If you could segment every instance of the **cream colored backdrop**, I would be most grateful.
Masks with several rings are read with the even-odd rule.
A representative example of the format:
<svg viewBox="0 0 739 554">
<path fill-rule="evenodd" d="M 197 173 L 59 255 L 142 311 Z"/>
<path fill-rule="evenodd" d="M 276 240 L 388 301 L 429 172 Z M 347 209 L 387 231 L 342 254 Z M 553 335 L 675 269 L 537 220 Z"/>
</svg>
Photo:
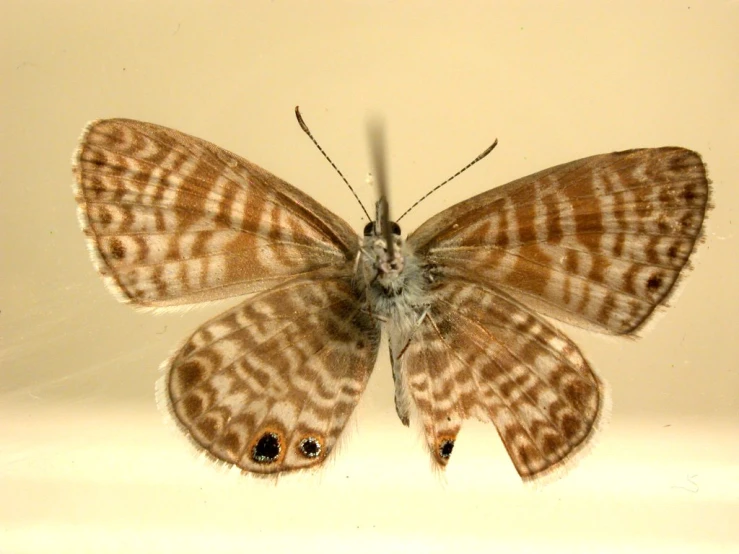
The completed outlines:
<svg viewBox="0 0 739 554">
<path fill-rule="evenodd" d="M 717 552 L 739 549 L 739 213 L 739 3 L 719 1 L 529 2 L 300 2 L 6 1 L 0 5 L 0 366 L 0 552 L 320 552 L 581 551 Z M 235 302 L 224 302 L 180 315 L 144 315 L 116 302 L 95 273 L 76 222 L 70 159 L 83 125 L 94 117 L 131 117 L 175 127 L 238 152 L 308 192 L 361 230 L 361 211 L 346 188 L 299 129 L 292 113 L 297 103 L 316 136 L 370 206 L 375 193 L 364 183 L 368 165 L 365 124 L 368 113 L 382 113 L 387 124 L 393 208 L 396 214 L 479 153 L 497 136 L 501 143 L 489 158 L 422 204 L 403 223 L 406 232 L 449 204 L 551 165 L 602 152 L 648 146 L 681 145 L 701 152 L 710 170 L 715 203 L 693 268 L 666 310 L 634 341 L 566 329 L 611 388 L 613 415 L 590 455 L 564 478 L 541 489 L 522 486 L 492 426 L 470 422 L 462 432 L 444 480 L 433 474 L 419 434 L 400 425 L 394 412 L 389 364 L 383 352 L 342 450 L 319 474 L 283 478 L 276 484 L 227 473 L 201 460 L 177 430 L 164 425 L 153 396 L 159 363 L 201 323 Z"/>
</svg>

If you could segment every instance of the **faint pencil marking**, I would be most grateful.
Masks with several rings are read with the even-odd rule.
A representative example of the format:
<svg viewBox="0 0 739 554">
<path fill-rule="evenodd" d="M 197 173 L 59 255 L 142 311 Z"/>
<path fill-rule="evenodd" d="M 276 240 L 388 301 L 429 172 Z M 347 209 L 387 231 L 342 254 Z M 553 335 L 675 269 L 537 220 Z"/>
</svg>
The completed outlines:
<svg viewBox="0 0 739 554">
<path fill-rule="evenodd" d="M 698 475 L 696 474 L 686 476 L 686 481 L 692 485 L 690 488 L 684 486 L 678 485 L 674 485 L 670 488 L 677 489 L 681 489 L 694 494 L 698 493 L 700 489 L 698 484 L 694 480 Z"/>
<path fill-rule="evenodd" d="M 377 203 L 377 216 L 358 237 L 346 222 L 294 187 L 252 163 L 203 140 L 153 124 L 115 118 L 93 122 L 85 129 L 74 165 L 79 216 L 94 261 L 110 290 L 121 301 L 152 309 L 202 303 L 243 294 L 258 293 L 202 325 L 166 363 L 165 397 L 173 416 L 195 445 L 215 458 L 257 474 L 274 474 L 316 466 L 330 456 L 375 364 L 383 325 L 389 334 L 398 417 L 407 423 L 413 406 L 433 460 L 441 469 L 449 462 L 462 421 L 473 417 L 493 422 L 519 475 L 533 480 L 560 467 L 588 443 L 603 411 L 604 387 L 576 345 L 543 316 L 606 333 L 632 335 L 669 296 L 700 237 L 711 190 L 699 154 L 677 147 L 642 149 L 594 156 L 550 168 L 471 198 L 440 212 L 404 239 L 384 197 Z M 375 139 L 375 174 L 386 183 L 380 138 Z"/>
</svg>

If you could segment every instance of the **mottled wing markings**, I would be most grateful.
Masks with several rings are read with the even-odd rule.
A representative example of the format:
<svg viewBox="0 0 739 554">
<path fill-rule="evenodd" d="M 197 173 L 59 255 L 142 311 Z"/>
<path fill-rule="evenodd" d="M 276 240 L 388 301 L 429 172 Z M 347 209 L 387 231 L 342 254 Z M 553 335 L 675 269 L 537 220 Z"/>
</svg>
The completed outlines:
<svg viewBox="0 0 739 554">
<path fill-rule="evenodd" d="M 501 289 L 536 311 L 579 326 L 620 334 L 634 332 L 671 291 L 699 236 L 708 203 L 709 187 L 704 166 L 698 154 L 681 148 L 669 147 L 599 155 L 557 166 L 492 190 L 458 204 L 433 217 L 412 233 L 407 241 L 433 265 L 438 267 L 439 278 L 457 276 L 478 279 Z"/>
<path fill-rule="evenodd" d="M 590 436 L 601 410 L 602 385 L 574 343 L 561 333 L 506 294 L 470 281 L 451 280 L 437 284 L 432 290 L 433 306 L 400 361 L 406 375 L 408 390 L 420 416 L 433 459 L 441 466 L 446 465 L 449 453 L 463 420 L 471 417 L 493 422 L 518 472 L 523 479 L 534 478 L 553 469 L 582 446 Z M 443 449 L 445 444 L 450 445 L 446 456 Z"/>
<path fill-rule="evenodd" d="M 80 219 L 100 271 L 116 295 L 124 301 L 154 307 L 195 303 L 264 290 L 290 277 L 309 274 L 325 267 L 341 265 L 353 259 L 358 248 L 356 235 L 346 223 L 300 191 L 252 163 L 207 142 L 168 128 L 136 121 L 117 119 L 92 122 L 85 131 L 76 158 L 75 169 Z"/>
<path fill-rule="evenodd" d="M 196 444 L 219 459 L 255 473 L 278 473 L 320 464 L 330 453 L 359 399 L 375 363 L 380 337 L 379 325 L 365 312 L 348 275 L 294 281 L 259 294 L 201 326 L 168 364 L 167 390 L 173 413 Z"/>
<path fill-rule="evenodd" d="M 200 139 L 153 124 L 119 119 L 92 122 L 85 131 L 75 161 L 80 220 L 97 267 L 118 299 L 150 308 L 200 302 L 265 290 L 202 326 L 166 364 L 166 399 L 176 420 L 197 445 L 216 458 L 258 474 L 290 471 L 320 464 L 331 453 L 368 380 L 377 355 L 380 319 L 367 302 L 366 286 L 354 271 L 359 242 L 350 226 L 309 197 L 258 166 Z M 441 468 L 447 463 L 463 420 L 474 417 L 493 422 L 522 479 L 535 478 L 556 468 L 587 442 L 602 411 L 603 387 L 575 345 L 537 313 L 601 331 L 631 334 L 670 293 L 698 240 L 709 201 L 709 186 L 699 154 L 670 146 L 594 156 L 542 171 L 459 203 L 427 221 L 407 239 L 429 283 L 428 306 L 405 305 L 400 321 L 421 321 L 409 334 L 406 328 L 390 337 L 397 413 L 406 426 L 414 403 L 434 459 Z"/>
</svg>

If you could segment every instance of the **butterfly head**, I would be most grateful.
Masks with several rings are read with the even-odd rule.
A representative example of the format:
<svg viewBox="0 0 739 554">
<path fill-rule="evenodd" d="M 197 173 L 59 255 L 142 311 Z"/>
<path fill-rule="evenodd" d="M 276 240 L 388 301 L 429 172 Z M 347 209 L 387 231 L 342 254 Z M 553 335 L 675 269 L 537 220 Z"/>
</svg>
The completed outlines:
<svg viewBox="0 0 739 554">
<path fill-rule="evenodd" d="M 368 223 L 364 229 L 363 250 L 367 255 L 368 261 L 372 266 L 375 275 L 374 279 L 382 286 L 387 289 L 392 288 L 393 283 L 397 281 L 397 277 L 402 273 L 405 265 L 402 251 L 403 243 L 400 226 L 395 222 L 389 220 L 388 214 L 387 201 L 382 197 L 377 203 L 377 216 L 375 220 Z"/>
</svg>

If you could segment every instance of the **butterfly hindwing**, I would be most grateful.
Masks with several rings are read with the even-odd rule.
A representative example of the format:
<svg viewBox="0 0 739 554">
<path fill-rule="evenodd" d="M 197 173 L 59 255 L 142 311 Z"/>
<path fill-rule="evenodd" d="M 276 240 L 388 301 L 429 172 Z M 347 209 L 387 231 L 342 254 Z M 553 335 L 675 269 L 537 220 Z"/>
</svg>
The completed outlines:
<svg viewBox="0 0 739 554">
<path fill-rule="evenodd" d="M 124 119 L 94 121 L 85 129 L 75 161 L 76 190 L 80 219 L 97 265 L 112 291 L 122 300 L 149 307 L 190 304 L 264 290 L 290 277 L 309 274 L 325 267 L 350 264 L 358 248 L 356 235 L 348 224 L 302 192 L 250 162 L 205 141 L 165 127 Z"/>
<path fill-rule="evenodd" d="M 259 294 L 201 326 L 166 365 L 166 396 L 172 412 L 179 423 L 197 445 L 217 458 L 254 473 L 274 473 L 306 468 L 323 462 L 330 453 L 359 399 L 375 363 L 380 337 L 379 324 L 367 314 L 349 277 L 345 275 L 293 281 Z"/>
<path fill-rule="evenodd" d="M 431 306 L 406 349 L 396 362 L 405 374 L 407 390 L 417 409 L 433 459 L 441 466 L 446 465 L 463 420 L 473 417 L 494 423 L 518 473 L 525 479 L 536 477 L 553 469 L 584 445 L 591 434 L 602 410 L 602 385 L 574 343 L 553 327 L 506 294 L 479 283 L 458 279 L 449 279 L 435 284 L 431 290 Z"/>
</svg>

